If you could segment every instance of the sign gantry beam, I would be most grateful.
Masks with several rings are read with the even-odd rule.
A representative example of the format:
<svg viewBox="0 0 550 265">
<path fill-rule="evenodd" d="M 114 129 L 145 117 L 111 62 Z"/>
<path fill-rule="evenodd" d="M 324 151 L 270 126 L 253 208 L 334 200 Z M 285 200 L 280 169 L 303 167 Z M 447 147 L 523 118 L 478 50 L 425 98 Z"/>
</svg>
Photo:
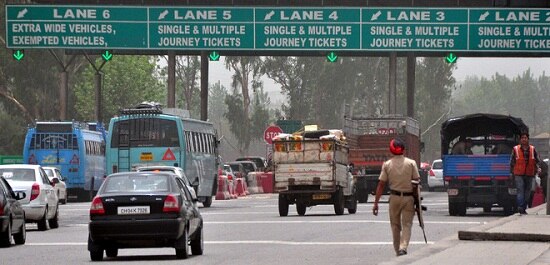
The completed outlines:
<svg viewBox="0 0 550 265">
<path fill-rule="evenodd" d="M 246 51 L 265 52 L 295 51 L 316 52 L 336 51 L 343 52 L 452 52 L 475 53 L 550 53 L 550 9 L 470 8 L 399 8 L 279 7 L 233 7 L 99 6 L 72 6 L 6 5 L 6 35 L 7 47 L 14 49 L 34 48 L 97 49 L 153 51 L 179 50 L 194 51 L 212 50 L 234 52 Z"/>
</svg>

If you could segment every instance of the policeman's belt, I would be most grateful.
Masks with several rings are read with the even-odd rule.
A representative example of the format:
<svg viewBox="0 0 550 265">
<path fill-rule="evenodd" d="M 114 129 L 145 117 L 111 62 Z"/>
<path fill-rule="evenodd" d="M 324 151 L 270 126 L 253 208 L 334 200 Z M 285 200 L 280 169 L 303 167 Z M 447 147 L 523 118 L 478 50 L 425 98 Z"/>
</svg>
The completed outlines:
<svg viewBox="0 0 550 265">
<path fill-rule="evenodd" d="M 403 192 L 392 190 L 390 190 L 390 193 L 394 195 L 401 196 L 413 196 L 413 192 Z"/>
</svg>

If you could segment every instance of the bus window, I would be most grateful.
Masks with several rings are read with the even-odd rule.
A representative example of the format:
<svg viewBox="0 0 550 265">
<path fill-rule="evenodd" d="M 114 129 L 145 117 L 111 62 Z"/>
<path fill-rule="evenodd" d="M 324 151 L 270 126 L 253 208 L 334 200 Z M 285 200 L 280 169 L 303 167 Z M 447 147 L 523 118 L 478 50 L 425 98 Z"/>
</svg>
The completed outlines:
<svg viewBox="0 0 550 265">
<path fill-rule="evenodd" d="M 175 147 L 179 146 L 179 141 L 176 121 L 153 118 L 144 118 L 142 119 L 135 119 L 120 121 L 114 124 L 111 145 L 112 149 L 120 146 L 141 147 Z"/>
</svg>

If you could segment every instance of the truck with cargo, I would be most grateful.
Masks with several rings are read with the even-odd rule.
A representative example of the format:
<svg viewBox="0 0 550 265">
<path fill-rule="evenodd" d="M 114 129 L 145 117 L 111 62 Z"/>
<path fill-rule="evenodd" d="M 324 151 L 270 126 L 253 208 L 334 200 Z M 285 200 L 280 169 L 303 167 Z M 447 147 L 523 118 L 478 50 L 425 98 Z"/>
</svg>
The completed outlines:
<svg viewBox="0 0 550 265">
<path fill-rule="evenodd" d="M 448 207 L 450 216 L 465 216 L 467 208 L 482 207 L 485 212 L 490 212 L 493 207 L 502 207 L 506 215 L 513 214 L 516 210 L 516 191 L 514 181 L 510 180 L 510 161 L 513 147 L 519 143 L 520 132 L 528 132 L 528 128 L 520 118 L 505 115 L 477 113 L 449 119 L 441 125 L 441 151 L 443 163 L 443 174 L 448 196 Z M 472 154 L 452 154 L 453 146 L 462 139 L 469 139 L 472 143 Z"/>
<path fill-rule="evenodd" d="M 406 147 L 404 155 L 416 161 L 418 167 L 420 164 L 420 151 L 421 147 L 420 134 L 420 129 L 418 121 L 412 118 L 399 115 L 384 115 L 386 116 L 368 117 L 361 117 L 357 116 L 345 117 L 343 130 L 349 146 L 349 152 L 348 159 L 349 163 L 353 164 L 353 174 L 356 182 L 357 190 L 357 198 L 360 203 L 367 203 L 369 193 L 374 195 L 383 163 L 392 157 L 392 155 L 389 150 L 389 144 L 392 139 L 399 138 L 405 142 Z"/>
<path fill-rule="evenodd" d="M 278 206 L 280 216 L 287 216 L 290 204 L 296 204 L 297 214 L 305 215 L 307 207 L 324 204 L 333 205 L 336 215 L 342 215 L 346 207 L 351 215 L 356 213 L 357 207 L 353 177 L 348 169 L 348 148 L 341 136 L 330 135 L 329 130 L 306 132 L 299 136 L 286 135 L 282 134 L 273 140 L 273 158 L 275 182 L 275 191 L 279 193 Z"/>
</svg>

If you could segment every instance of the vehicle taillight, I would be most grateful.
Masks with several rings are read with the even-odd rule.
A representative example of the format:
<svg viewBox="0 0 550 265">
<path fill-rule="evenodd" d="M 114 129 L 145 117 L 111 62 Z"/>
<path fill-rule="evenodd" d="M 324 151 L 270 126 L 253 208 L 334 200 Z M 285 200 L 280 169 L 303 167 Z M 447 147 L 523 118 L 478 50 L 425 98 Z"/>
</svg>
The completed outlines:
<svg viewBox="0 0 550 265">
<path fill-rule="evenodd" d="M 179 204 L 177 199 L 174 195 L 170 194 L 169 194 L 164 201 L 163 212 L 179 212 L 180 210 Z"/>
<path fill-rule="evenodd" d="M 431 171 L 430 169 L 429 174 L 431 176 L 435 176 L 435 174 L 432 169 Z"/>
<path fill-rule="evenodd" d="M 4 213 L 4 204 L 3 206 L 2 202 L 0 202 L 0 215 L 3 215 Z"/>
<path fill-rule="evenodd" d="M 30 201 L 31 201 L 35 199 L 39 196 L 40 192 L 40 187 L 38 183 L 34 183 L 32 186 L 31 190 L 31 194 Z"/>
<path fill-rule="evenodd" d="M 101 198 L 102 197 L 97 196 L 93 199 L 90 210 L 90 215 L 101 215 L 105 214 L 105 212 Z"/>
</svg>

